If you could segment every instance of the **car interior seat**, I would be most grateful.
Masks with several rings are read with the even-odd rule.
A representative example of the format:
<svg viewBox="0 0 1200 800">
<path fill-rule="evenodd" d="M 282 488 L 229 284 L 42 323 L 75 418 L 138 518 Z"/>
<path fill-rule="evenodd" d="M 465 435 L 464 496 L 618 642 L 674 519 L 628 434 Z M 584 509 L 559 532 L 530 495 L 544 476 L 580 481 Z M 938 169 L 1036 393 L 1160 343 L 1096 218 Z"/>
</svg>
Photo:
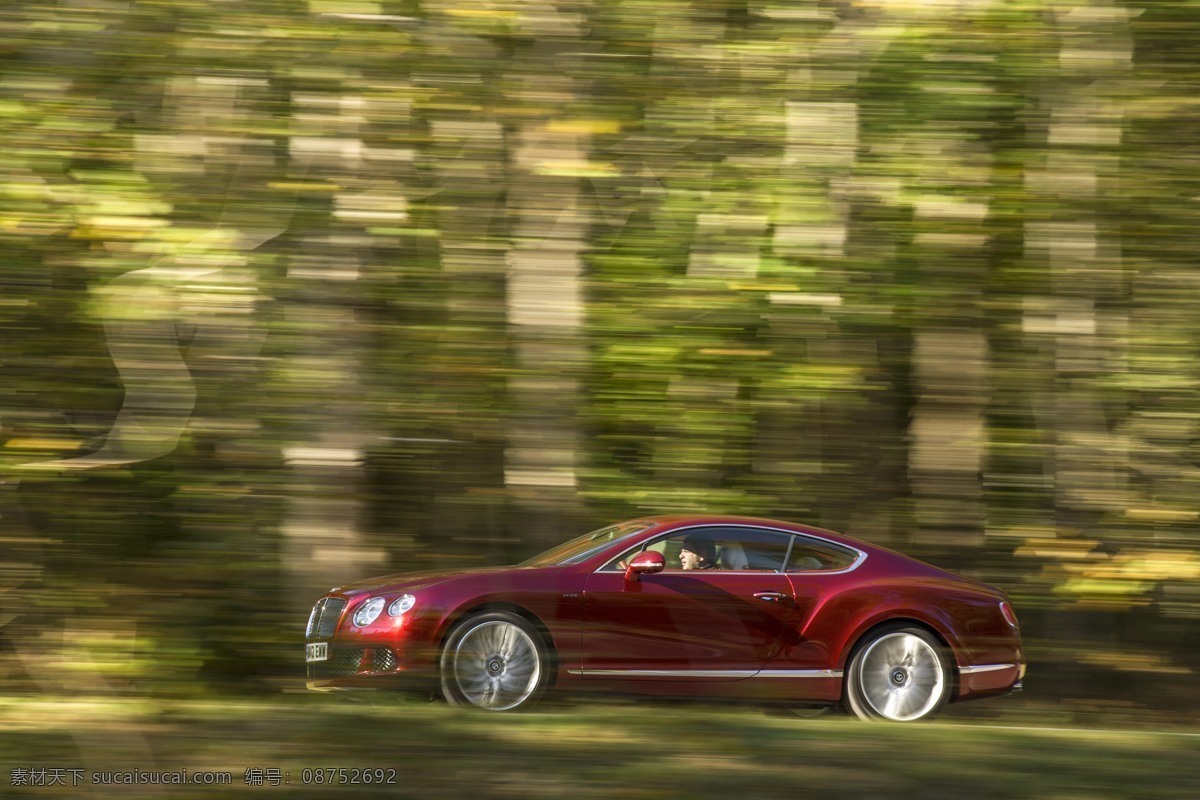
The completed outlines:
<svg viewBox="0 0 1200 800">
<path fill-rule="evenodd" d="M 740 543 L 731 543 L 721 547 L 718 557 L 718 564 L 720 568 L 730 570 L 740 570 L 748 568 L 749 564 L 745 553 Z"/>
</svg>

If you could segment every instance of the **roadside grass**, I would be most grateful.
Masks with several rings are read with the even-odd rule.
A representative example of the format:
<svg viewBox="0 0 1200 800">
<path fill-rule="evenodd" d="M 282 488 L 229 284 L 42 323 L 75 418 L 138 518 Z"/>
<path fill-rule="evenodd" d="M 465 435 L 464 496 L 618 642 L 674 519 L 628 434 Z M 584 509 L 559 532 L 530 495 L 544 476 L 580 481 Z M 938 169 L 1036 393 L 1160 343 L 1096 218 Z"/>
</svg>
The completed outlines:
<svg viewBox="0 0 1200 800">
<path fill-rule="evenodd" d="M 284 694 L 262 699 L 154 700 L 145 698 L 0 696 L 0 796 L 163 798 L 295 797 L 530 798 L 585 800 L 662 800 L 679 797 L 747 800 L 813 797 L 836 799 L 919 797 L 926 799 L 1046 798 L 1050 800 L 1200 798 L 1200 738 L 1149 731 L 1036 730 L 989 727 L 958 719 L 913 726 L 868 724 L 840 717 L 805 720 L 762 715 L 754 708 L 635 702 L 603 702 L 554 705 L 532 713 L 509 715 L 470 713 L 416 700 L 359 703 L 328 695 Z M 90 785 L 93 773 L 131 770 L 175 771 L 229 771 L 231 786 Z M 87 786 L 13 787 L 12 769 L 82 769 Z M 315 783 L 316 770 L 394 770 L 395 785 Z M 280 787 L 250 785 L 244 780 L 249 769 L 279 770 Z"/>
</svg>

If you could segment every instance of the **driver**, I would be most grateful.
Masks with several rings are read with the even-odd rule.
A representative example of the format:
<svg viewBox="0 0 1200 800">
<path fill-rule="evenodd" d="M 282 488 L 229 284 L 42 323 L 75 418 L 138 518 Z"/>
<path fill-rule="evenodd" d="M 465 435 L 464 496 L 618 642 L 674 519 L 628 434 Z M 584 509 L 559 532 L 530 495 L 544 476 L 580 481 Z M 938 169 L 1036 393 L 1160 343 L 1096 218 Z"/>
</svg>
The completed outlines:
<svg viewBox="0 0 1200 800">
<path fill-rule="evenodd" d="M 717 568 L 716 549 L 715 542 L 709 534 L 690 534 L 683 541 L 680 556 L 683 570 L 709 570 Z"/>
</svg>

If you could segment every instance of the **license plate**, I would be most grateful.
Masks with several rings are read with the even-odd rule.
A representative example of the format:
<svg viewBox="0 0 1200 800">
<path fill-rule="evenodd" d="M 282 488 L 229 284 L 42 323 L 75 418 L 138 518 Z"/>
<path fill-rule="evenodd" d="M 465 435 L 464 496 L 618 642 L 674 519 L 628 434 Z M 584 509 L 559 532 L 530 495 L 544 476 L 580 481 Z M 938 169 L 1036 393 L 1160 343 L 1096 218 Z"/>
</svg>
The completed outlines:
<svg viewBox="0 0 1200 800">
<path fill-rule="evenodd" d="M 323 661 L 328 659 L 328 644 L 323 642 L 321 643 L 310 643 L 306 644 L 306 662 Z"/>
</svg>

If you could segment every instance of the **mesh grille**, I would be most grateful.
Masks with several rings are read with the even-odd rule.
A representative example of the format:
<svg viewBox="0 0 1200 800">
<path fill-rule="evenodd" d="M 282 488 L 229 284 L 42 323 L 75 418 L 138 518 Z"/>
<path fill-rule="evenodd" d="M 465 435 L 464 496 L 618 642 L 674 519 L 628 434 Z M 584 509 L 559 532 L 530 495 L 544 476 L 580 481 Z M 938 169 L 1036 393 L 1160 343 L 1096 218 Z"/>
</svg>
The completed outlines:
<svg viewBox="0 0 1200 800">
<path fill-rule="evenodd" d="M 331 637 L 336 630 L 338 620 L 347 603 L 346 599 L 338 598 L 323 598 L 317 602 L 310 617 L 309 624 L 306 634 L 307 639 L 325 639 Z"/>
<path fill-rule="evenodd" d="M 396 669 L 397 665 L 397 660 L 391 649 L 383 648 L 374 650 L 374 654 L 372 667 L 373 671 L 392 671 Z"/>
<path fill-rule="evenodd" d="M 307 666 L 308 678 L 319 680 L 346 677 L 356 674 L 364 652 L 362 649 L 332 651 L 328 660 L 317 662 L 310 662 Z"/>
</svg>

